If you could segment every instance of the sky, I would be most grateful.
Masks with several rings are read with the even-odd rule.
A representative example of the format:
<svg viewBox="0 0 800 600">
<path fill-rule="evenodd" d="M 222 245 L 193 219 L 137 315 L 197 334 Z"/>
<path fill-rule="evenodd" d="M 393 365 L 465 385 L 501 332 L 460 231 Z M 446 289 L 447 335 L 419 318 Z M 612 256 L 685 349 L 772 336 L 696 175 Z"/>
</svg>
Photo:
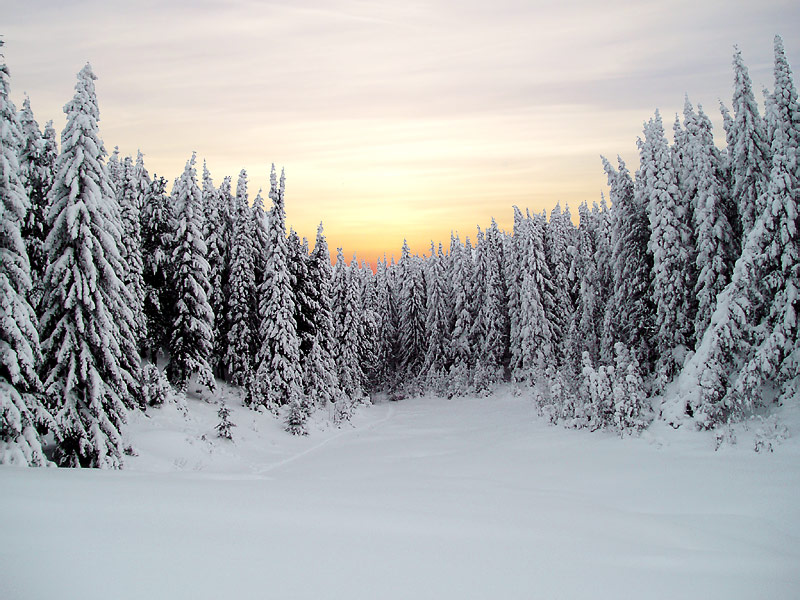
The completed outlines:
<svg viewBox="0 0 800 600">
<path fill-rule="evenodd" d="M 659 108 L 668 131 L 687 94 L 713 118 L 717 143 L 724 144 L 718 101 L 731 105 L 733 44 L 739 45 L 757 91 L 772 86 L 773 35 L 783 35 L 790 64 L 800 70 L 800 4 L 797 0 L 659 1 L 453 1 L 305 0 L 265 2 L 253 0 L 109 1 L 0 1 L 5 58 L 11 73 L 12 98 L 19 106 L 27 93 L 40 126 L 52 118 L 59 133 L 66 122 L 62 107 L 73 96 L 76 74 L 88 60 L 96 73 L 101 135 L 109 152 L 117 145 L 123 155 L 142 150 L 149 171 L 174 180 L 194 150 L 207 163 L 216 183 L 247 169 L 251 194 L 268 187 L 270 164 L 286 169 L 287 223 L 312 241 L 321 220 L 331 247 L 372 263 L 383 254 L 399 256 L 404 238 L 415 252 L 426 253 L 432 241 L 449 243 L 451 230 L 471 238 L 494 217 L 502 228 L 511 229 L 513 204 L 539 212 L 568 204 L 574 216 L 581 201 L 596 202 L 607 187 L 599 155 L 622 156 L 634 172 L 642 124 Z"/>
</svg>

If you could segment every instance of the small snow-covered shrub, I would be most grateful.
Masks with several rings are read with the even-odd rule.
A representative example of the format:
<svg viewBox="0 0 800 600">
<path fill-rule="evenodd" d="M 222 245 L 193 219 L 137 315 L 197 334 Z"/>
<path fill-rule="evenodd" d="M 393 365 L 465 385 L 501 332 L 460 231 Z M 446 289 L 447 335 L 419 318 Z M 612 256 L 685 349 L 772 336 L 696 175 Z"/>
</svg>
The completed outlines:
<svg viewBox="0 0 800 600">
<path fill-rule="evenodd" d="M 730 423 L 720 426 L 715 432 L 715 451 L 717 451 L 724 445 L 728 445 L 732 446 L 737 444 L 737 437 L 734 429 Z"/>
<path fill-rule="evenodd" d="M 785 424 L 779 422 L 776 414 L 765 419 L 759 416 L 761 422 L 759 426 L 756 430 L 754 441 L 754 450 L 757 452 L 774 452 L 774 448 L 790 437 L 790 433 Z"/>
<path fill-rule="evenodd" d="M 231 428 L 236 426 L 229 420 L 231 410 L 223 403 L 218 411 L 218 417 L 221 419 L 216 428 L 219 437 L 224 439 L 233 440 L 232 435 Z"/>
<path fill-rule="evenodd" d="M 142 373 L 143 384 L 142 387 L 144 399 L 149 406 L 160 406 L 167 402 L 171 391 L 171 387 L 168 381 L 162 372 L 154 364 L 148 364 L 143 368 Z"/>
</svg>

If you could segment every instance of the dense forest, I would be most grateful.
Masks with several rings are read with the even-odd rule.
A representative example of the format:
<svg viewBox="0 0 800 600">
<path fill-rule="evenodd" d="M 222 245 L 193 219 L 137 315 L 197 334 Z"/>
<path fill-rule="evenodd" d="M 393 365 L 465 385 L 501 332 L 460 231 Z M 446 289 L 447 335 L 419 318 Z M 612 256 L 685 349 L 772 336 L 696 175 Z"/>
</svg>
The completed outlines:
<svg viewBox="0 0 800 600">
<path fill-rule="evenodd" d="M 99 133 L 95 75 L 88 64 L 80 71 L 59 145 L 51 122 L 41 129 L 26 98 L 19 112 L 10 98 L 9 68 L 0 60 L 0 444 L 1 463 L 119 468 L 126 454 L 121 433 L 128 412 L 162 404 L 169 388 L 185 390 L 190 382 L 213 389 L 219 380 L 241 388 L 247 406 L 276 413 L 292 434 L 305 434 L 310 413 L 333 406 L 337 420 L 347 420 L 354 407 L 378 392 L 394 399 L 430 392 L 440 396 L 487 395 L 507 381 L 532 398 L 548 420 L 570 427 L 636 433 L 658 418 L 678 427 L 718 428 L 795 398 L 800 382 L 800 238 L 798 230 L 800 103 L 780 37 L 775 38 L 774 90 L 764 93 L 763 117 L 740 51 L 734 53 L 732 106 L 722 106 L 726 146 L 716 147 L 708 114 L 687 99 L 669 140 L 659 111 L 645 123 L 635 173 L 621 160 L 601 159 L 609 183 L 609 200 L 579 207 L 577 227 L 569 208 L 557 206 L 547 215 L 514 208 L 513 231 L 502 231 L 494 221 L 471 238 L 453 234 L 448 244 L 432 243 L 429 255 L 414 255 L 404 243 L 399 260 L 379 260 L 375 270 L 353 258 L 348 265 L 340 248 L 334 265 L 321 224 L 313 244 L 285 226 L 285 176 L 272 167 L 269 191 L 252 196 L 246 171 L 216 182 L 193 153 L 174 184 L 147 172 L 143 156 L 108 155 Z"/>
</svg>

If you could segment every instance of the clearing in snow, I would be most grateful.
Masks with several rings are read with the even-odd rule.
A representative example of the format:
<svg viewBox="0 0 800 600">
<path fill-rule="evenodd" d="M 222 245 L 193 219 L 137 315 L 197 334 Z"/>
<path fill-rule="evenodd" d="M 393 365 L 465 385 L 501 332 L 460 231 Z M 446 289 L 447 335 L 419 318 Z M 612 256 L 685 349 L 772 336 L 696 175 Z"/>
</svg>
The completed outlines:
<svg viewBox="0 0 800 600">
<path fill-rule="evenodd" d="M 533 402 L 504 390 L 492 397 L 447 400 L 429 397 L 382 403 L 361 410 L 341 431 L 316 422 L 309 437 L 288 436 L 277 419 L 230 403 L 234 442 L 216 437 L 217 405 L 191 399 L 185 414 L 173 404 L 131 416 L 129 432 L 139 456 L 127 457 L 125 471 L 0 468 L 0 597 L 6 600 L 65 598 L 317 598 L 615 598 L 795 598 L 800 586 L 800 444 L 792 437 L 770 454 L 752 452 L 752 430 L 739 429 L 739 443 L 714 451 L 714 435 L 678 430 L 656 423 L 638 439 L 554 428 L 536 417 Z"/>
</svg>

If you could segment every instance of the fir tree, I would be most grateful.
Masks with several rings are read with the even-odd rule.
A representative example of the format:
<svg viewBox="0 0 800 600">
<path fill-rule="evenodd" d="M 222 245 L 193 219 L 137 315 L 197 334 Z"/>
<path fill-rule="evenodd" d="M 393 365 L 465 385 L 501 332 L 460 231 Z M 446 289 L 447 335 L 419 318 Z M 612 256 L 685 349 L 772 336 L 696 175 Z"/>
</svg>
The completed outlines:
<svg viewBox="0 0 800 600">
<path fill-rule="evenodd" d="M 104 161 L 105 151 L 98 134 L 99 114 L 94 85 L 95 76 L 88 64 L 79 72 L 75 96 L 65 107 L 67 123 L 62 136 L 62 151 L 58 158 L 48 217 L 48 264 L 45 277 L 41 330 L 44 361 L 42 370 L 45 390 L 52 402 L 58 429 L 58 460 L 62 465 L 116 468 L 122 464 L 121 427 L 125 421 L 125 408 L 139 404 L 139 357 L 136 345 L 130 295 L 122 280 L 124 265 L 120 252 L 122 231 L 119 209 Z"/>
<path fill-rule="evenodd" d="M 141 221 L 144 295 L 143 308 L 147 326 L 147 336 L 144 345 L 152 361 L 156 362 L 159 352 L 167 348 L 176 308 L 177 300 L 172 284 L 173 278 L 172 258 L 173 250 L 173 230 L 174 220 L 173 205 L 166 191 L 166 179 L 155 176 L 145 199 L 141 213 Z"/>
<path fill-rule="evenodd" d="M 227 312 L 230 329 L 227 335 L 227 349 L 224 359 L 227 374 L 234 385 L 243 386 L 249 381 L 253 374 L 256 348 L 255 340 L 257 333 L 251 328 L 254 322 L 255 294 L 253 221 L 246 199 L 246 181 L 243 170 L 237 188 L 237 197 L 238 211 L 234 227 L 234 237 L 231 252 L 230 277 Z"/>
<path fill-rule="evenodd" d="M 436 253 L 432 241 L 428 272 L 427 287 L 428 291 L 426 311 L 425 334 L 428 341 L 427 349 L 422 370 L 428 376 L 440 374 L 448 367 L 449 339 L 450 330 L 446 302 L 448 291 L 446 287 L 444 257 L 441 242 L 438 247 L 438 253 Z"/>
<path fill-rule="evenodd" d="M 302 381 L 299 369 L 299 350 L 294 312 L 294 303 L 288 266 L 288 255 L 285 224 L 285 212 L 284 195 L 285 181 L 283 171 L 277 186 L 274 164 L 270 176 L 271 184 L 270 196 L 272 201 L 269 217 L 269 237 L 266 255 L 264 279 L 259 290 L 260 346 L 257 358 L 256 397 L 258 403 L 274 411 L 280 407 L 297 401 L 302 393 Z"/>
<path fill-rule="evenodd" d="M 213 336 L 213 313 L 207 299 L 208 277 L 207 249 L 202 234 L 202 195 L 197 183 L 195 165 L 196 157 L 193 153 L 180 177 L 175 183 L 172 194 L 176 208 L 176 218 L 172 259 L 174 263 L 173 284 L 177 300 L 176 314 L 170 341 L 170 360 L 167 366 L 169 380 L 180 389 L 185 389 L 190 377 L 196 373 L 200 384 L 213 391 L 215 387 L 214 377 L 209 361 L 212 352 Z"/>
<path fill-rule="evenodd" d="M 206 244 L 208 268 L 208 302 L 214 315 L 214 325 L 213 334 L 214 344 L 212 354 L 209 361 L 215 374 L 220 377 L 227 378 L 225 358 L 228 346 L 228 334 L 230 330 L 230 316 L 227 306 L 231 296 L 229 287 L 230 269 L 230 259 L 236 238 L 235 227 L 235 218 L 239 211 L 233 210 L 233 226 L 228 217 L 231 210 L 227 203 L 230 195 L 230 181 L 227 177 L 218 191 L 204 160 L 202 175 L 203 236 Z"/>
<path fill-rule="evenodd" d="M 411 256 L 408 244 L 404 241 L 401 258 L 399 265 L 400 284 L 398 340 L 401 352 L 401 366 L 407 379 L 412 379 L 418 376 L 421 369 L 427 347 L 425 335 L 425 305 L 426 301 L 423 275 L 420 265 L 420 259 L 416 256 Z"/>
<path fill-rule="evenodd" d="M 32 287 L 29 261 L 21 230 L 30 205 L 21 176 L 18 153 L 29 138 L 21 132 L 15 108 L 9 97 L 9 71 L 0 52 L 0 464 L 13 464 L 41 466 L 49 463 L 42 450 L 37 427 L 51 424 L 51 420 L 40 399 L 41 384 L 36 371 L 41 357 L 34 310 L 27 300 Z"/>
<path fill-rule="evenodd" d="M 331 309 L 331 265 L 327 242 L 320 222 L 317 233 L 314 249 L 309 257 L 308 268 L 309 291 L 314 293 L 311 298 L 318 308 L 313 314 L 313 327 L 315 334 L 305 360 L 305 368 L 303 374 L 304 393 L 310 403 L 321 407 L 337 401 L 341 395 L 333 355 L 334 339 L 334 327 Z"/>
<path fill-rule="evenodd" d="M 609 363 L 613 361 L 613 347 L 616 342 L 622 342 L 635 353 L 640 363 L 647 364 L 651 357 L 650 341 L 653 336 L 653 318 L 654 310 L 650 295 L 653 262 L 648 247 L 650 232 L 648 221 L 646 199 L 634 193 L 634 185 L 624 162 L 618 156 L 619 170 L 614 169 L 606 158 L 602 159 L 608 178 L 613 209 L 613 220 L 611 226 L 611 260 L 612 270 L 611 279 L 613 292 L 606 305 L 601 344 L 601 361 Z"/>
<path fill-rule="evenodd" d="M 46 217 L 48 206 L 48 197 L 53 181 L 54 168 L 57 152 L 55 147 L 48 138 L 43 137 L 32 111 L 29 99 L 26 95 L 23 105 L 23 109 L 19 114 L 19 122 L 21 127 L 22 141 L 19 156 L 20 179 L 30 203 L 28 211 L 23 223 L 22 234 L 25 242 L 30 263 L 31 277 L 33 283 L 30 294 L 30 300 L 35 309 L 39 306 L 42 292 L 41 287 L 46 264 L 46 250 L 44 242 L 47 236 Z"/>
<path fill-rule="evenodd" d="M 144 295 L 142 244 L 140 212 L 145 199 L 141 194 L 142 187 L 136 167 L 131 157 L 126 157 L 121 164 L 119 187 L 117 191 L 117 198 L 120 206 L 122 226 L 122 246 L 121 250 L 124 258 L 125 270 L 123 277 L 123 281 L 128 289 L 131 300 L 130 309 L 134 316 L 135 328 L 135 334 L 138 344 L 144 342 L 146 335 L 146 318 L 143 311 Z"/>
<path fill-rule="evenodd" d="M 694 219 L 696 226 L 696 270 L 698 276 L 694 291 L 697 301 L 697 308 L 693 339 L 699 339 L 707 327 L 716 303 L 716 298 L 728 283 L 738 251 L 735 242 L 733 227 L 729 218 L 735 211 L 731 205 L 722 175 L 721 161 L 718 150 L 714 145 L 710 119 L 702 112 L 702 107 L 698 107 L 697 127 L 691 141 L 692 160 L 697 179 L 697 196 L 694 211 Z"/>
<path fill-rule="evenodd" d="M 645 126 L 645 140 L 639 140 L 641 166 L 636 181 L 636 194 L 641 198 L 640 205 L 646 202 L 651 230 L 649 248 L 653 255 L 653 298 L 656 309 L 655 321 L 659 379 L 657 384 L 662 387 L 673 378 L 682 363 L 682 354 L 692 343 L 694 311 L 692 303 L 694 265 L 691 248 L 693 233 L 687 222 L 687 206 L 682 203 L 659 113 Z"/>
<path fill-rule="evenodd" d="M 218 433 L 218 437 L 232 441 L 233 439 L 231 428 L 237 426 L 230 421 L 230 409 L 223 403 L 218 411 L 219 422 L 215 428 Z"/>
<path fill-rule="evenodd" d="M 345 263 L 342 250 L 340 247 L 337 252 L 337 259 L 332 280 L 332 314 L 334 326 L 334 337 L 336 341 L 334 356 L 339 384 L 344 395 L 352 401 L 363 397 L 363 373 L 359 359 L 359 288 L 351 270 Z"/>
<path fill-rule="evenodd" d="M 733 108 L 735 116 L 728 128 L 728 141 L 732 174 L 732 196 L 738 204 L 738 213 L 741 226 L 741 245 L 744 246 L 746 237 L 752 229 L 756 219 L 763 211 L 761 200 L 768 184 L 771 158 L 765 125 L 759 113 L 748 70 L 743 61 L 740 50 L 736 47 L 733 58 L 734 74 Z"/>
</svg>

